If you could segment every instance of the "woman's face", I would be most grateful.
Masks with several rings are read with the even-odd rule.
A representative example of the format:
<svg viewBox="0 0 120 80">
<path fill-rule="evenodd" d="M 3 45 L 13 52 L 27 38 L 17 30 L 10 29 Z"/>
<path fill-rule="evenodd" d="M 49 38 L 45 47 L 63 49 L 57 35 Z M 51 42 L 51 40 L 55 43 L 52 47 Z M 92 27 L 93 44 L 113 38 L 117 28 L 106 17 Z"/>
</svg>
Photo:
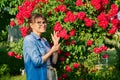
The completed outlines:
<svg viewBox="0 0 120 80">
<path fill-rule="evenodd" d="M 36 18 L 34 22 L 30 24 L 31 27 L 33 32 L 39 34 L 40 34 L 46 31 L 47 24 L 45 20 L 43 18 L 39 17 L 40 18 Z"/>
</svg>

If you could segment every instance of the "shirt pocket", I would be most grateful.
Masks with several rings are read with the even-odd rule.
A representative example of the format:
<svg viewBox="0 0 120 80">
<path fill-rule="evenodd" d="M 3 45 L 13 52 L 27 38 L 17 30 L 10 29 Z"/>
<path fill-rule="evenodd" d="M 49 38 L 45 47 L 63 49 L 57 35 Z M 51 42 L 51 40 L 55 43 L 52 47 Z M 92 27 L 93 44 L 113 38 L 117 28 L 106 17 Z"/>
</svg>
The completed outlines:
<svg viewBox="0 0 120 80">
<path fill-rule="evenodd" d="M 39 42 L 35 45 L 37 45 L 38 51 L 41 53 L 39 54 L 43 56 L 44 54 L 45 56 L 46 50 L 46 48 Z"/>
</svg>

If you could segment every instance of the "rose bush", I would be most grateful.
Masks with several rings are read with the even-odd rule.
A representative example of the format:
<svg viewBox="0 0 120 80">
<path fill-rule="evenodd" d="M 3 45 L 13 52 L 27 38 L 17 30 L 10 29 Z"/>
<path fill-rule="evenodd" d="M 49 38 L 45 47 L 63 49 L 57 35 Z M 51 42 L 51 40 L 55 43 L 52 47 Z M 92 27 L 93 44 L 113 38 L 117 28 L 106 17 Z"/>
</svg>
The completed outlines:
<svg viewBox="0 0 120 80">
<path fill-rule="evenodd" d="M 113 2 L 114 1 L 106 0 L 24 0 L 22 4 L 18 6 L 18 12 L 15 19 L 11 19 L 10 25 L 14 28 L 14 25 L 19 25 L 21 33 L 23 37 L 24 38 L 28 29 L 27 27 L 27 23 L 28 19 L 32 13 L 42 13 L 47 19 L 47 31 L 44 35 L 50 43 L 51 44 L 52 44 L 50 35 L 53 31 L 59 31 L 58 36 L 61 37 L 61 48 L 58 52 L 59 56 L 58 63 L 56 66 L 58 72 L 59 80 L 82 80 L 82 79 L 86 80 L 97 79 L 101 79 L 105 78 L 106 79 L 105 77 L 100 77 L 102 78 L 96 77 L 95 79 L 95 76 L 99 70 L 99 68 L 95 68 L 97 64 L 101 64 L 101 58 L 108 58 L 107 49 L 110 47 L 105 44 L 105 38 L 112 39 L 112 35 L 113 37 L 116 32 L 119 32 L 120 26 L 120 24 L 118 16 L 119 7 L 118 3 L 119 3 L 117 0 Z M 22 55 L 22 52 L 17 53 Z M 17 52 L 14 50 L 13 50 L 13 51 Z"/>
</svg>

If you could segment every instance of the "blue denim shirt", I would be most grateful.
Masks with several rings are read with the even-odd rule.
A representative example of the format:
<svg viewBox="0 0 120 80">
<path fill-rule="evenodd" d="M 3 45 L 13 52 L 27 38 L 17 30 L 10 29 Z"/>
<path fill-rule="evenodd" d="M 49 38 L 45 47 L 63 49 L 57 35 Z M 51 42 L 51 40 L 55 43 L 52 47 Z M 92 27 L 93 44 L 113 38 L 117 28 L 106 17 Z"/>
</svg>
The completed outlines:
<svg viewBox="0 0 120 80">
<path fill-rule="evenodd" d="M 32 32 L 31 31 L 30 35 L 29 35 L 24 38 L 23 47 L 23 53 L 25 68 L 26 72 L 26 76 L 27 80 L 47 80 L 47 63 L 43 61 L 42 56 L 43 55 L 45 55 L 47 50 L 46 49 L 43 45 L 41 41 L 40 40 L 41 38 L 36 35 Z M 49 47 L 50 47 L 48 43 L 49 42 L 45 41 L 45 45 L 46 43 L 48 46 Z"/>
</svg>

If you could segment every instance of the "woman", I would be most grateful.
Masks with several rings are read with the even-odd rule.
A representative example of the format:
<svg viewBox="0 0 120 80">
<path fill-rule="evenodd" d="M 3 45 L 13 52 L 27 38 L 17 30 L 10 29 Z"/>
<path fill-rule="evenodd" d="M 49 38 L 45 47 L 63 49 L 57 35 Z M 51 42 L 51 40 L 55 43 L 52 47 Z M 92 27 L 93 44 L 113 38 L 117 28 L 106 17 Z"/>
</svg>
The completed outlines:
<svg viewBox="0 0 120 80">
<path fill-rule="evenodd" d="M 53 43 L 53 45 L 51 49 L 50 46 L 45 38 L 41 37 L 41 34 L 45 32 L 46 30 L 47 25 L 46 20 L 46 19 L 43 15 L 39 14 L 35 14 L 31 16 L 28 21 L 29 26 L 29 30 L 28 35 L 24 38 L 23 47 L 24 65 L 25 63 L 26 76 L 27 80 L 55 80 L 55 78 L 54 74 L 51 73 L 55 73 L 53 71 L 53 67 L 51 66 L 52 62 L 54 64 L 56 64 L 57 60 L 58 54 L 57 52 L 60 46 L 59 39 L 60 41 L 60 37 L 57 37 L 57 33 L 55 31 L 54 34 L 51 34 L 52 39 Z M 47 72 L 51 74 L 53 75 L 47 75 Z M 50 59 L 51 58 L 53 59 Z"/>
</svg>

